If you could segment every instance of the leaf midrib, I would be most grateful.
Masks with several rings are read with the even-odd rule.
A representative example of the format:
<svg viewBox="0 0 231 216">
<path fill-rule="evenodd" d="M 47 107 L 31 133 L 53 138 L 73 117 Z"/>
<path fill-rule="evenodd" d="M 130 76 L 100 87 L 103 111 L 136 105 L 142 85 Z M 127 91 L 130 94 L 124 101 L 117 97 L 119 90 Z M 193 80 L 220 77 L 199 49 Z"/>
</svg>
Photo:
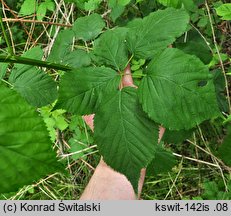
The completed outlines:
<svg viewBox="0 0 231 216">
<path fill-rule="evenodd" d="M 123 134 L 122 132 L 126 145 L 126 149 L 131 158 L 136 158 L 136 160 L 133 159 L 132 162 L 137 161 L 137 159 L 131 152 L 129 146 L 132 146 L 132 148 L 136 148 L 138 151 L 142 153 L 141 150 L 134 145 L 127 139 L 125 125 L 124 127 L 125 122 L 124 124 L 125 121 L 129 123 L 130 124 L 131 124 L 130 122 L 125 119 L 127 118 L 124 118 L 123 109 L 122 111 L 122 106 L 126 107 L 127 106 L 123 105 L 122 98 L 122 90 L 119 95 L 119 111 L 121 119 L 122 130 Z M 136 165 L 139 166 L 141 168 L 139 163 Z M 131 166 L 130 164 L 129 167 Z"/>
</svg>

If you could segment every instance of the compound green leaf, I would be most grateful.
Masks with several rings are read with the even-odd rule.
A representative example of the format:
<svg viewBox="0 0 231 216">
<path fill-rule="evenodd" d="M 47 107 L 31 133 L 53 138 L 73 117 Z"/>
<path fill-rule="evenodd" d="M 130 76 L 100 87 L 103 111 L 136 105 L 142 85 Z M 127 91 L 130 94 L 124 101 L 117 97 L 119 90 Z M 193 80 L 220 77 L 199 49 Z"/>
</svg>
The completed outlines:
<svg viewBox="0 0 231 216">
<path fill-rule="evenodd" d="M 125 6 L 129 4 L 131 0 L 117 0 L 117 4 L 123 6 Z"/>
<path fill-rule="evenodd" d="M 213 84 L 214 82 L 215 89 L 218 105 L 219 108 L 221 112 L 229 112 L 229 108 L 228 101 L 226 96 L 225 85 L 225 79 L 223 74 L 221 70 L 222 69 L 218 69 L 213 71 L 214 75 Z"/>
<path fill-rule="evenodd" d="M 47 11 L 47 7 L 45 2 L 42 3 L 38 6 L 37 13 L 36 17 L 37 15 L 37 20 L 41 20 L 39 21 L 43 20 L 43 19 L 45 16 Z"/>
<path fill-rule="evenodd" d="M 231 20 L 231 3 L 226 3 L 228 4 L 223 4 L 217 8 L 216 9 L 217 14 L 224 20 Z"/>
<path fill-rule="evenodd" d="M 158 2 L 167 7 L 181 8 L 183 5 L 185 9 L 189 11 L 194 11 L 198 8 L 197 7 L 194 1 L 192 0 L 158 0 Z"/>
<path fill-rule="evenodd" d="M 59 165 L 57 162 L 55 153 L 52 149 L 52 144 L 50 141 L 49 136 L 42 118 L 40 118 L 33 108 L 26 103 L 15 91 L 9 89 L 1 84 L 0 85 L 0 165 L 0 183 L 1 181 L 0 193 L 11 192 L 16 190 L 26 184 L 30 184 L 34 181 L 46 175 L 57 171 Z"/>
<path fill-rule="evenodd" d="M 171 169 L 175 166 L 177 161 L 176 158 L 170 150 L 165 149 L 162 143 L 159 143 L 156 148 L 155 158 L 152 161 L 148 166 L 147 171 L 147 175 L 152 175 L 157 176 L 155 175 L 161 174 L 165 172 L 171 171 Z"/>
<path fill-rule="evenodd" d="M 120 81 L 120 75 L 113 70 L 109 68 L 103 67 L 87 67 L 78 69 L 65 73 L 63 77 L 61 78 L 59 94 L 58 103 L 57 101 L 56 107 L 65 109 L 69 112 L 75 113 L 81 115 L 94 113 L 102 98 L 105 93 L 110 93 L 113 95 L 118 89 Z"/>
<path fill-rule="evenodd" d="M 52 103 L 58 96 L 57 92 L 57 88 L 56 84 L 49 75 L 45 73 L 42 70 L 30 65 L 15 64 L 14 68 L 12 69 L 11 74 L 9 78 L 9 82 L 13 85 L 14 89 L 21 94 L 21 96 L 27 100 L 27 102 L 34 106 L 39 107 L 47 105 Z M 36 47 L 26 52 L 23 56 L 28 57 L 34 59 L 41 59 L 43 53 L 40 47 Z"/>
<path fill-rule="evenodd" d="M 57 37 L 53 46 L 50 54 L 47 60 L 52 62 L 59 63 L 66 63 L 62 60 L 73 50 L 71 50 L 73 42 L 74 34 L 73 30 L 67 29 L 65 30 L 60 31 Z M 76 61 L 78 61 L 77 58 Z"/>
<path fill-rule="evenodd" d="M 65 56 L 64 55 L 63 62 L 66 64 L 72 67 L 73 68 L 78 68 L 82 67 L 89 66 L 91 62 L 90 54 L 86 52 L 83 50 L 75 50 L 71 52 Z"/>
<path fill-rule="evenodd" d="M 185 52 L 185 53 L 197 56 L 204 64 L 208 64 L 210 63 L 212 59 L 212 55 L 210 50 L 204 40 L 199 33 L 195 30 L 192 30 L 187 32 L 187 38 L 186 42 L 183 35 L 180 39 L 182 40 L 176 42 L 175 44 L 176 48 L 177 48 Z"/>
<path fill-rule="evenodd" d="M 25 0 L 21 6 L 21 8 L 19 12 L 19 14 L 23 15 L 24 16 L 30 15 L 35 13 L 38 6 L 38 5 L 37 1 L 33 0 Z"/>
<path fill-rule="evenodd" d="M 227 136 L 225 138 L 223 142 L 219 148 L 218 151 L 218 156 L 229 166 L 231 166 L 231 156 L 230 158 L 231 152 L 231 125 L 229 125 L 228 130 Z"/>
<path fill-rule="evenodd" d="M 0 79 L 3 79 L 5 77 L 7 70 L 7 69 L 9 65 L 8 63 L 0 63 Z"/>
<path fill-rule="evenodd" d="M 98 14 L 91 14 L 91 15 L 79 18 L 76 20 L 72 28 L 75 33 L 75 36 L 79 39 L 86 41 L 94 39 L 100 34 L 102 30 L 105 26 L 105 23 L 101 16 Z"/>
<path fill-rule="evenodd" d="M 78 8 L 86 11 L 92 11 L 97 9 L 102 1 L 103 0 L 65 0 L 65 2 L 68 2 L 75 3 Z"/>
<path fill-rule="evenodd" d="M 115 22 L 118 17 L 123 13 L 125 9 L 125 5 L 122 5 L 119 1 L 115 0 L 109 0 L 108 3 L 108 5 L 111 10 L 110 16 L 113 22 Z M 123 3 L 130 3 L 130 1 L 126 1 Z"/>
<path fill-rule="evenodd" d="M 127 87 L 119 91 L 115 94 L 106 96 L 95 116 L 94 122 L 95 126 L 95 131 L 94 133 L 96 142 L 105 162 L 115 170 L 126 175 L 129 180 L 132 184 L 135 190 L 137 190 L 138 182 L 140 174 L 140 170 L 148 165 L 150 161 L 154 158 L 155 152 L 155 145 L 157 144 L 158 136 L 158 128 L 155 123 L 151 121 L 143 111 L 138 102 L 137 90 L 131 87 Z"/>
<path fill-rule="evenodd" d="M 162 140 L 163 142 L 170 143 L 174 143 L 176 144 L 181 143 L 187 139 L 191 137 L 195 129 L 185 130 L 172 131 L 172 130 L 165 129 L 164 136 L 163 134 Z"/>
<path fill-rule="evenodd" d="M 145 112 L 148 113 L 149 117 L 158 123 L 163 124 L 163 126 L 172 130 L 189 129 L 199 124 L 203 121 L 218 116 L 219 114 L 215 93 L 212 77 L 207 68 L 197 57 L 188 55 L 177 49 L 168 48 L 153 59 L 148 66 L 147 71 L 147 76 L 142 81 L 139 88 L 139 98 Z"/>
<path fill-rule="evenodd" d="M 99 6 L 102 1 L 103 0 L 89 0 L 85 2 L 84 5 L 84 9 L 87 11 L 92 11 L 98 9 Z"/>
<path fill-rule="evenodd" d="M 83 3 L 87 0 L 64 0 L 64 2 L 71 3 L 76 3 L 77 6 L 78 2 Z M 81 7 L 81 9 L 82 9 L 82 8 Z"/>
<path fill-rule="evenodd" d="M 34 67 L 26 67 L 26 69 L 17 70 L 11 71 L 13 72 L 11 76 L 10 77 L 10 82 L 13 86 L 15 90 L 21 94 L 21 96 L 27 100 L 27 102 L 34 106 L 39 107 L 47 105 L 52 103 L 56 99 L 58 95 L 57 92 L 57 88 L 56 84 L 48 74 L 46 74 L 41 70 L 37 69 Z"/>
<path fill-rule="evenodd" d="M 47 10 L 54 11 L 56 6 L 53 0 L 45 0 L 45 2 Z"/>
<path fill-rule="evenodd" d="M 197 2 L 196 4 L 195 0 L 181 0 L 183 5 L 186 10 L 192 12 L 196 12 L 198 9 Z"/>
<path fill-rule="evenodd" d="M 74 36 L 74 32 L 72 30 L 66 29 L 68 30 L 62 30 L 58 35 L 56 39 L 50 54 L 47 60 L 51 62 L 63 64 L 68 65 L 74 68 L 79 68 L 84 66 L 88 66 L 91 62 L 91 59 L 89 53 L 79 49 L 72 51 L 73 40 Z"/>
<path fill-rule="evenodd" d="M 155 53 L 166 48 L 169 45 L 174 42 L 176 38 L 183 34 L 186 29 L 187 25 L 189 21 L 189 17 L 187 13 L 182 9 L 177 10 L 173 8 L 168 8 L 168 9 L 155 12 L 142 19 L 136 19 L 132 21 L 128 24 L 129 30 L 130 28 L 127 38 L 127 44 L 130 51 L 137 58 L 149 58 L 153 57 Z"/>
<path fill-rule="evenodd" d="M 125 28 L 118 28 L 114 30 L 109 30 L 103 34 L 101 36 L 96 43 L 95 47 L 94 48 L 94 54 L 96 55 L 97 59 L 96 59 L 98 63 L 107 65 L 112 66 L 118 71 L 123 70 L 128 62 L 128 55 L 125 43 L 125 38 L 127 33 L 127 29 Z"/>
<path fill-rule="evenodd" d="M 111 10 L 110 16 L 113 22 L 114 22 L 121 16 L 125 9 L 125 7 L 120 5 L 118 5 L 113 8 Z"/>
<path fill-rule="evenodd" d="M 22 57 L 25 57 L 33 59 L 42 59 L 43 55 L 43 49 L 42 51 L 41 47 L 37 46 L 29 50 L 24 53 L 23 53 Z M 18 64 L 17 67 L 21 69 L 22 68 L 24 68 L 24 65 L 22 64 Z"/>
<path fill-rule="evenodd" d="M 165 6 L 170 7 L 179 8 L 181 6 L 182 2 L 181 0 L 158 0 L 158 2 Z"/>
</svg>

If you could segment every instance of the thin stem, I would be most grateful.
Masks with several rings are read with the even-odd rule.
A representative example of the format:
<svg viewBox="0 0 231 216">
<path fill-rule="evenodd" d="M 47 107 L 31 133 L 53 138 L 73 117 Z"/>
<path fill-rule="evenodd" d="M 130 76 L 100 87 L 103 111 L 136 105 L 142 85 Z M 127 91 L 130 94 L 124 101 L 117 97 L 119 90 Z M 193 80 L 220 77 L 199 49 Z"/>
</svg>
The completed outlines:
<svg viewBox="0 0 231 216">
<path fill-rule="evenodd" d="M 7 8 L 8 11 L 17 19 L 19 19 L 15 12 L 9 8 L 7 4 L 2 0 L 2 3 L 5 8 Z M 32 37 L 27 30 L 27 27 L 26 26 L 22 21 L 21 24 L 25 32 L 28 36 L 30 38 L 32 38 L 30 39 L 34 42 L 33 38 Z M 8 24 L 8 21 L 6 19 L 8 18 L 6 17 L 4 18 L 3 19 L 3 23 L 5 19 Z"/>
<path fill-rule="evenodd" d="M 134 55 L 133 53 L 126 64 L 126 65 L 125 69 L 129 64 L 132 59 L 133 59 Z"/>
<path fill-rule="evenodd" d="M 12 47 L 11 45 L 12 51 L 15 55 L 15 50 L 13 37 L 11 29 L 8 22 L 6 22 L 6 25 L 9 37 L 8 38 L 8 39 L 11 43 Z M 6 17 L 5 6 L 3 2 L 2 7 L 2 12 L 4 16 L 5 17 Z M 5 18 L 2 18 L 2 22 L 3 20 Z M 5 2 L 3 0 L 0 1 Z"/>
<path fill-rule="evenodd" d="M 37 60 L 23 57 L 17 56 L 1 56 L 0 54 L 0 62 L 10 63 L 14 63 L 30 65 L 35 66 L 48 68 L 60 70 L 65 71 L 69 71 L 73 69 L 74 68 L 69 67 L 69 66 L 53 63 L 45 61 Z"/>
<path fill-rule="evenodd" d="M 207 46 L 210 50 L 213 55 L 214 53 L 214 52 L 210 45 L 210 43 L 208 41 L 196 26 L 195 26 L 191 23 L 190 22 L 191 25 L 198 33 L 205 42 Z"/>
<path fill-rule="evenodd" d="M 11 87 L 13 87 L 13 85 L 5 80 L 3 79 L 0 80 L 1 81 L 5 83 Z"/>
<path fill-rule="evenodd" d="M 8 50 L 9 54 L 13 55 L 13 53 L 14 55 L 13 50 L 11 46 L 8 38 L 6 33 L 2 18 L 1 13 L 0 14 L 0 23 L 4 38 L 7 45 Z"/>
<path fill-rule="evenodd" d="M 218 165 L 208 162 L 196 159 L 197 158 L 193 158 L 185 156 L 175 153 L 172 154 L 178 157 L 193 161 L 196 161 L 194 162 L 205 164 L 210 166 L 217 167 L 219 169 Z"/>
<path fill-rule="evenodd" d="M 195 146 L 202 151 L 209 155 L 214 159 L 218 161 L 228 172 L 231 172 L 230 167 L 226 166 L 223 162 L 210 152 L 209 152 L 193 142 L 187 139 L 186 141 Z M 217 163 L 215 166 L 218 167 Z"/>
<path fill-rule="evenodd" d="M 18 18 L 3 18 L 3 22 L 14 22 L 29 23 L 34 23 L 41 24 L 54 25 L 63 27 L 67 27 L 69 28 L 73 26 L 71 24 L 67 24 L 57 23 L 44 21 L 36 20 L 30 20 Z"/>
<path fill-rule="evenodd" d="M 215 47 L 216 51 L 218 55 L 221 67 L 225 82 L 225 86 L 226 90 L 227 98 L 229 109 L 229 113 L 231 113 L 231 107 L 230 96 L 228 84 L 228 80 L 227 79 L 225 70 L 223 62 L 221 56 L 216 40 L 216 38 L 214 28 L 212 22 L 212 20 L 209 7 L 207 1 L 205 1 L 205 5 L 207 10 L 209 19 L 212 32 L 213 40 Z"/>
<path fill-rule="evenodd" d="M 176 186 L 176 183 L 179 176 L 182 170 L 183 164 L 183 158 L 184 160 L 183 156 L 179 165 L 179 169 L 180 168 L 173 182 L 172 181 L 172 186 L 171 186 L 169 191 L 168 192 L 165 197 L 164 200 L 166 200 L 169 195 L 172 191 L 173 187 Z M 169 175 L 171 180 L 172 180 L 170 175 Z"/>
</svg>

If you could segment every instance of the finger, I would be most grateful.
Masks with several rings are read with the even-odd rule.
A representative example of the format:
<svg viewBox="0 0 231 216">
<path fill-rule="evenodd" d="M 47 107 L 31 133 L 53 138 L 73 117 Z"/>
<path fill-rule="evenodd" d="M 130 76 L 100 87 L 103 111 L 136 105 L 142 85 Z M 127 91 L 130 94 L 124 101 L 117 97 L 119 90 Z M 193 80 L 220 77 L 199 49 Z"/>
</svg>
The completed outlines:
<svg viewBox="0 0 231 216">
<path fill-rule="evenodd" d="M 160 142 L 164 134 L 165 130 L 165 128 L 161 126 L 159 128 L 159 135 L 158 142 Z"/>
<path fill-rule="evenodd" d="M 86 115 L 82 117 L 86 123 L 90 128 L 93 132 L 94 130 L 94 118 L 95 114 L 90 114 L 92 115 Z"/>
<path fill-rule="evenodd" d="M 134 87 L 138 88 L 137 87 L 137 86 L 134 85 L 132 76 L 131 75 L 131 69 L 129 64 L 125 69 L 124 71 L 124 75 L 122 79 L 122 88 L 125 87 L 129 86 Z"/>
<path fill-rule="evenodd" d="M 141 169 L 139 182 L 138 183 L 138 199 L 140 199 L 140 197 L 142 190 L 145 178 L 146 173 L 146 169 L 144 168 L 142 169 Z"/>
</svg>

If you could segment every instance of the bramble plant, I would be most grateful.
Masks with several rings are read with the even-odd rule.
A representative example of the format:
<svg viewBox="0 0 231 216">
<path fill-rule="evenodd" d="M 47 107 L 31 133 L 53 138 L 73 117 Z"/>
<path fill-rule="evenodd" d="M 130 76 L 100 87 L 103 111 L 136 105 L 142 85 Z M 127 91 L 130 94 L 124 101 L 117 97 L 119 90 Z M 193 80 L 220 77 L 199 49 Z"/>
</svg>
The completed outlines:
<svg viewBox="0 0 231 216">
<path fill-rule="evenodd" d="M 42 107 L 55 102 L 52 112 L 68 112 L 79 115 L 95 114 L 94 123 L 94 138 L 100 153 L 107 164 L 117 171 L 126 175 L 136 192 L 141 169 L 154 164 L 160 167 L 163 161 L 164 154 L 169 155 L 158 143 L 158 129 L 160 125 L 173 132 L 192 129 L 206 120 L 214 119 L 221 115 L 218 107 L 213 78 L 207 66 L 197 57 L 170 46 L 188 30 L 189 16 L 185 9 L 166 8 L 168 9 L 153 12 L 143 18 L 135 18 L 122 27 L 107 28 L 103 17 L 96 13 L 77 19 L 71 28 L 63 30 L 58 34 L 53 47 L 46 61 L 42 61 L 43 51 L 39 46 L 33 48 L 19 57 L 11 53 L 7 56 L 0 56 L 1 61 L 16 63 L 12 69 L 8 80 L 4 79 L 6 75 L 6 62 L 0 73 L 1 82 L 0 87 L 0 146 L 1 150 L 0 163 L 0 182 L 3 182 L 0 192 L 9 192 L 35 180 L 46 174 L 62 169 L 62 166 L 58 163 L 49 138 L 49 134 L 41 117 L 37 115 L 34 107 L 40 108 L 42 115 L 46 114 Z M 120 89 L 121 80 L 124 75 L 124 70 L 130 68 L 138 88 L 127 87 Z M 57 84 L 41 67 L 57 69 L 60 77 L 57 89 Z M 62 123 L 61 128 L 67 128 L 64 119 L 58 118 Z M 91 42 L 87 50 L 80 45 Z M 131 1 L 122 1 L 121 8 Z M 83 7 L 87 7 L 86 1 L 82 1 Z M 10 90 L 5 83 L 10 86 L 15 90 Z M 46 1 L 42 4 L 47 4 L 53 1 Z M 77 40 L 78 45 L 74 46 Z"/>
<path fill-rule="evenodd" d="M 43 20 L 43 19 L 48 11 L 54 11 L 55 9 L 55 4 L 53 0 L 45 0 L 44 2 L 40 2 L 38 5 L 38 2 L 33 0 L 25 0 L 22 5 L 20 11 L 19 10 L 20 15 L 26 16 L 34 14 L 36 12 L 38 21 L 39 20 Z"/>
<path fill-rule="evenodd" d="M 207 67 L 197 57 L 188 55 L 177 49 L 166 47 L 174 42 L 174 40 L 185 32 L 189 19 L 187 13 L 181 9 L 167 9 L 162 11 L 155 12 L 142 19 L 136 19 L 130 22 L 124 27 L 118 27 L 112 30 L 105 31 L 95 42 L 93 49 L 94 60 L 98 67 L 89 67 L 79 68 L 66 73 L 61 77 L 58 102 L 55 106 L 80 115 L 95 113 L 95 127 L 94 136 L 100 152 L 107 164 L 116 170 L 126 175 L 135 189 L 137 187 L 141 167 L 146 167 L 151 162 L 155 155 L 155 150 L 158 140 L 158 124 L 172 130 L 191 129 L 205 120 L 217 117 L 219 113 L 212 78 Z M 118 90 L 125 69 L 133 59 L 144 59 L 148 62 L 145 66 L 143 77 L 137 89 L 129 87 Z M 92 15 L 86 18 L 82 18 L 84 24 L 84 19 L 90 19 Z"/>
</svg>

